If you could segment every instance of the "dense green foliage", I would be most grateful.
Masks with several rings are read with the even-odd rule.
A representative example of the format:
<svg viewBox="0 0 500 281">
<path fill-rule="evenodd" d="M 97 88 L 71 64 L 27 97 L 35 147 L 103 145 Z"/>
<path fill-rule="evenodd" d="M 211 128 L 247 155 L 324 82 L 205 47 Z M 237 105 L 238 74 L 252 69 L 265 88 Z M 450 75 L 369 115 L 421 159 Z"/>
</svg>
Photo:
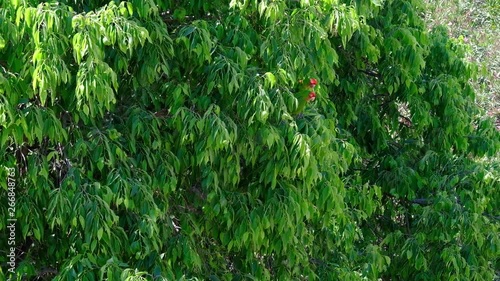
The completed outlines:
<svg viewBox="0 0 500 281">
<path fill-rule="evenodd" d="M 264 0 L 203 1 L 199 0 L 64 1 L 0 0 L 0 178 L 1 218 L 9 217 L 7 201 L 11 172 L 15 178 L 16 266 L 19 281 L 22 276 L 59 280 L 165 280 L 192 279 L 241 280 L 492 280 L 500 266 L 499 207 L 500 164 L 478 161 L 478 157 L 498 154 L 500 140 L 491 120 L 481 117 L 469 82 L 476 70 L 463 61 L 463 47 L 450 39 L 442 26 L 428 33 L 421 18 L 421 0 Z M 299 105 L 295 91 L 300 79 L 317 78 L 316 99 L 299 114 L 293 114 Z M 1 275 L 8 276 L 8 221 L 0 220 Z"/>
</svg>

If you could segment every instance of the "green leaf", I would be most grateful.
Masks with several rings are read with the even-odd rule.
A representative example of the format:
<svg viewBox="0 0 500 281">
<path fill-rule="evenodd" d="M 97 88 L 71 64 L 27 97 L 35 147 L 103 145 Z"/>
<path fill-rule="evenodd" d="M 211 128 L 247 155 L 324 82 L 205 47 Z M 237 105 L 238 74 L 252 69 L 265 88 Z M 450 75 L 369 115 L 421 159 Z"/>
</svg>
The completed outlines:
<svg viewBox="0 0 500 281">
<path fill-rule="evenodd" d="M 101 228 L 103 227 L 99 228 L 97 232 L 97 236 L 98 240 L 101 240 L 103 235 L 103 228 Z"/>
<path fill-rule="evenodd" d="M 6 45 L 6 41 L 0 34 L 0 50 L 4 49 Z"/>
</svg>

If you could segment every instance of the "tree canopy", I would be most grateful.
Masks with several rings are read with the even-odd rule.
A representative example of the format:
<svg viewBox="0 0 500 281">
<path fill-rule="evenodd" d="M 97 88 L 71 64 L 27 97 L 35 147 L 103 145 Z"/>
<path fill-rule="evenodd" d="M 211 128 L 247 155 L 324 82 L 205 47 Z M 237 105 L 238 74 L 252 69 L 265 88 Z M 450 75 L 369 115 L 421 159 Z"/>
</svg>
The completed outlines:
<svg viewBox="0 0 500 281">
<path fill-rule="evenodd" d="M 480 157 L 498 155 L 500 134 L 474 103 L 475 94 L 469 83 L 475 77 L 476 67 L 464 61 L 464 46 L 449 38 L 445 26 L 428 31 L 422 19 L 422 0 L 194 0 L 68 1 L 0 0 L 0 208 L 1 278 L 61 280 L 474 280 L 493 280 L 500 269 L 499 207 L 500 163 Z M 296 91 L 302 79 L 316 78 L 315 97 L 296 115 L 300 103 Z M 14 267 L 10 266 L 9 220 L 12 213 L 15 220 Z M 6 198 L 14 198 L 14 208 Z"/>
</svg>

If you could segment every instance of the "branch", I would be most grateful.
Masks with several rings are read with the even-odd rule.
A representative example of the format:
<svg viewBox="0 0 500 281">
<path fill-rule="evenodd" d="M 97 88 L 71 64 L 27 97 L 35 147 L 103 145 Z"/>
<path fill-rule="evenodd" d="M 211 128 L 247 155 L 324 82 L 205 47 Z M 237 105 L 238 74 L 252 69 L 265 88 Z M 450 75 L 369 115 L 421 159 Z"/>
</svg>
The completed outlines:
<svg viewBox="0 0 500 281">
<path fill-rule="evenodd" d="M 423 206 L 428 206 L 433 204 L 431 200 L 430 199 L 422 198 L 419 198 L 412 200 L 411 203 L 416 204 Z"/>
<path fill-rule="evenodd" d="M 381 77 L 379 73 L 371 70 L 366 70 L 358 69 L 358 71 L 370 76 L 377 78 L 380 78 Z"/>
<path fill-rule="evenodd" d="M 412 126 L 412 122 L 410 118 L 407 117 L 400 114 L 400 118 L 399 122 L 407 127 L 411 127 Z"/>
<path fill-rule="evenodd" d="M 485 216 L 491 219 L 498 220 L 500 221 L 500 215 L 497 215 L 497 216 L 486 213 L 483 213 L 483 216 Z"/>
<path fill-rule="evenodd" d="M 36 275 L 35 280 L 38 280 L 47 276 L 48 275 L 54 275 L 54 276 L 58 274 L 59 273 L 56 269 L 52 268 L 45 268 L 38 272 L 37 277 Z"/>
</svg>

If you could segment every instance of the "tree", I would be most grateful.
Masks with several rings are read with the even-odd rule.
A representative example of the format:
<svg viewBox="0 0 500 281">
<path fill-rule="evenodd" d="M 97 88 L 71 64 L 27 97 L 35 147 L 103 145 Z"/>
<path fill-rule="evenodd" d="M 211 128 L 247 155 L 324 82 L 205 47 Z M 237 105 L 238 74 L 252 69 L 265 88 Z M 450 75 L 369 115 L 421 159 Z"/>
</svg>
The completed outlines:
<svg viewBox="0 0 500 281">
<path fill-rule="evenodd" d="M 474 93 L 469 84 L 476 67 L 463 61 L 463 46 L 448 37 L 443 26 L 428 32 L 420 16 L 422 5 L 420 0 L 323 0 L 207 1 L 195 0 L 68 1 L 0 0 L 0 158 L 2 218 L 14 218 L 18 221 L 0 220 L 2 277 L 37 279 L 58 280 L 182 280 L 199 278 L 213 280 L 377 280 L 492 280 L 499 269 L 500 240 L 498 236 L 499 162 L 480 157 L 498 155 L 500 135 L 474 104 Z M 299 102 L 294 94 L 301 79 L 316 78 L 315 101 L 307 104 L 301 115 L 293 115 Z"/>
</svg>

